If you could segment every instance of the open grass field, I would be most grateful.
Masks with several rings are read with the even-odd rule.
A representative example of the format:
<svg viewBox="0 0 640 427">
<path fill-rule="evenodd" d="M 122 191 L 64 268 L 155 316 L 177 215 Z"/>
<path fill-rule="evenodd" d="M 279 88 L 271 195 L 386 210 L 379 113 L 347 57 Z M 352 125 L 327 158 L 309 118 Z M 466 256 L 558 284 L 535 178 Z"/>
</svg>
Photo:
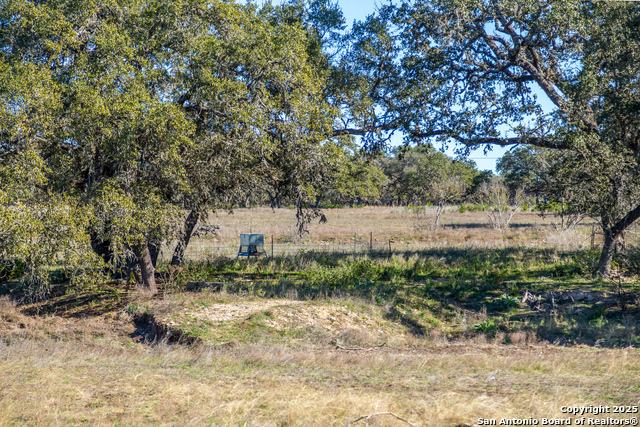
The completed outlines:
<svg viewBox="0 0 640 427">
<path fill-rule="evenodd" d="M 434 232 L 431 227 L 435 216 L 435 208 L 427 208 L 423 213 L 407 207 L 373 207 L 326 209 L 327 223 L 321 225 L 316 221 L 309 225 L 307 234 L 301 240 L 295 235 L 295 210 L 286 208 L 273 210 L 269 208 L 239 209 L 232 213 L 220 212 L 210 214 L 208 223 L 221 227 L 216 235 L 193 239 L 187 251 L 187 258 L 200 261 L 217 254 L 231 256 L 236 253 L 239 245 L 239 234 L 252 231 L 265 234 L 266 251 L 270 254 L 271 237 L 273 236 L 275 255 L 294 255 L 301 250 L 352 252 L 355 238 L 357 252 L 367 252 L 371 245 L 376 252 L 388 251 L 389 241 L 394 252 L 442 247 L 497 247 L 530 246 L 541 248 L 587 249 L 591 247 L 591 233 L 599 228 L 588 218 L 571 231 L 562 231 L 559 219 L 552 216 L 542 217 L 536 212 L 519 212 L 514 215 L 509 230 L 497 230 L 489 227 L 486 213 L 475 211 L 461 212 L 458 206 L 446 207 L 441 219 L 439 229 Z M 632 244 L 640 241 L 640 233 L 632 229 L 627 234 L 627 241 Z M 170 260 L 173 247 L 165 247 L 163 253 L 164 260 Z M 601 235 L 595 234 L 594 244 L 601 244 Z"/>
<path fill-rule="evenodd" d="M 131 284 L 76 288 L 60 283 L 48 301 L 20 304 L 18 291 L 5 286 L 0 301 L 0 425 L 180 425 L 305 426 L 309 425 L 446 426 L 484 424 L 478 419 L 518 419 L 543 425 L 543 419 L 580 421 L 581 417 L 562 411 L 561 407 L 609 407 L 611 413 L 581 415 L 587 418 L 633 422 L 640 399 L 640 311 L 633 231 L 627 237 L 627 252 L 616 257 L 616 280 L 596 281 L 590 273 L 599 252 L 591 250 L 591 224 L 569 231 L 556 231 L 552 219 L 526 212 L 515 216 L 510 230 L 489 229 L 483 212 L 463 212 L 451 207 L 443 216 L 443 229 L 430 231 L 428 220 L 405 208 L 327 209 L 329 223 L 312 226 L 304 242 L 296 242 L 292 232 L 295 220 L 293 210 L 253 209 L 210 216 L 210 223 L 220 225 L 219 236 L 198 239 L 198 246 L 233 245 L 242 231 L 272 233 L 280 244 L 350 243 L 356 226 L 360 235 L 394 242 L 392 255 L 297 251 L 293 255 L 248 262 L 210 251 L 204 261 L 192 262 L 178 270 L 160 266 L 162 292 L 153 298 L 138 294 Z M 631 413 L 612 412 L 623 404 Z"/>
<path fill-rule="evenodd" d="M 489 227 L 487 216 L 484 212 L 466 210 L 462 213 L 459 206 L 446 206 L 440 221 L 440 227 L 436 233 L 431 229 L 436 209 L 427 207 L 417 214 L 415 209 L 406 207 L 370 206 L 371 207 L 324 209 L 328 221 L 324 225 L 314 221 L 309 227 L 309 233 L 304 240 L 311 243 L 334 242 L 352 243 L 355 229 L 359 237 L 368 242 L 371 232 L 374 238 L 385 242 L 389 237 L 398 242 L 407 243 L 428 242 L 448 245 L 453 244 L 473 243 L 484 245 L 500 242 L 518 242 L 538 245 L 571 245 L 575 247 L 587 247 L 590 243 L 589 236 L 595 222 L 587 218 L 576 227 L 577 234 L 585 239 L 570 238 L 571 233 L 556 232 L 560 225 L 560 219 L 552 215 L 543 217 L 539 212 L 517 212 L 513 217 L 510 228 L 506 230 L 496 230 Z M 296 240 L 294 230 L 296 221 L 294 209 L 286 209 L 255 208 L 251 209 L 239 209 L 232 212 L 219 212 L 210 214 L 208 222 L 220 226 L 220 232 L 213 241 L 223 243 L 237 243 L 239 234 L 252 230 L 269 236 L 274 235 L 278 242 L 288 242 Z M 628 239 L 639 239 L 638 232 L 631 230 Z"/>
<path fill-rule="evenodd" d="M 351 243 L 356 229 L 359 237 L 368 240 L 371 232 L 375 239 L 386 241 L 390 237 L 397 242 L 408 243 L 424 242 L 455 243 L 476 242 L 485 243 L 501 241 L 508 236 L 509 240 L 528 239 L 537 243 L 538 233 L 553 229 L 553 223 L 559 221 L 552 217 L 543 218 L 537 212 L 519 212 L 514 215 L 511 228 L 505 232 L 498 231 L 487 233 L 489 229 L 486 216 L 483 212 L 473 211 L 460 212 L 459 206 L 446 207 L 441 219 L 440 228 L 436 234 L 431 229 L 431 224 L 435 214 L 435 208 L 426 208 L 426 212 L 416 213 L 415 209 L 404 207 L 383 207 L 324 209 L 328 223 L 320 224 L 316 221 L 309 226 L 309 233 L 305 240 L 313 243 L 330 242 L 340 242 Z M 256 208 L 252 209 L 238 209 L 232 213 L 220 212 L 210 215 L 209 222 L 220 226 L 220 233 L 215 240 L 222 243 L 236 243 L 240 233 L 252 230 L 269 236 L 274 235 L 278 242 L 286 242 L 295 240 L 295 209 L 286 209 Z M 582 229 L 590 229 L 590 221 L 586 221 Z"/>
</svg>

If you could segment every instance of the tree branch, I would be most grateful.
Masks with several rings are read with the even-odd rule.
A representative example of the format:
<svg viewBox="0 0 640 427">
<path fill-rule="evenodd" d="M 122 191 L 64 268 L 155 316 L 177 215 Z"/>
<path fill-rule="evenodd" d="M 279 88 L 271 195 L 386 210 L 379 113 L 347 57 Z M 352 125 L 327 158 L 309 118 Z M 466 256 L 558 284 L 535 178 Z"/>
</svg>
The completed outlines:
<svg viewBox="0 0 640 427">
<path fill-rule="evenodd" d="M 505 22 L 504 16 L 499 16 L 495 22 L 501 21 L 502 26 L 499 30 L 510 36 L 513 43 L 513 48 L 509 48 L 505 42 L 502 49 L 495 43 L 496 37 L 487 33 L 484 27 L 483 23 L 476 23 L 476 29 L 480 37 L 482 38 L 488 47 L 498 59 L 507 61 L 512 65 L 520 68 L 527 72 L 531 77 L 540 87 L 554 104 L 566 115 L 579 120 L 592 132 L 598 132 L 598 127 L 591 110 L 587 105 L 587 114 L 578 114 L 568 101 L 565 98 L 563 94 L 559 92 L 557 82 L 554 82 L 543 75 L 537 52 L 535 52 L 534 46 L 525 45 L 521 44 L 526 41 L 512 26 L 510 22 Z M 523 46 L 532 58 L 530 60 L 520 54 Z M 552 75 L 561 75 L 555 70 L 548 70 L 552 71 Z M 553 57 L 553 52 L 548 55 Z M 511 76 L 505 73 L 510 78 Z"/>
<path fill-rule="evenodd" d="M 568 149 L 572 148 L 568 144 L 560 143 L 541 137 L 517 137 L 509 138 L 489 137 L 485 137 L 469 139 L 456 136 L 452 136 L 452 138 L 465 145 L 469 146 L 473 146 L 485 144 L 497 145 L 503 147 L 512 145 L 525 144 L 531 145 L 544 148 L 557 149 Z"/>
<path fill-rule="evenodd" d="M 362 420 L 368 420 L 373 417 L 375 416 L 386 415 L 390 415 L 403 422 L 411 426 L 416 427 L 418 427 L 416 425 L 400 417 L 394 413 L 390 412 L 379 412 L 377 413 L 370 414 L 368 415 L 364 415 L 353 421 L 348 423 L 347 425 L 349 426 L 354 424 Z"/>
<path fill-rule="evenodd" d="M 446 130 L 438 130 L 429 132 L 413 131 L 408 132 L 413 138 L 424 139 L 439 136 L 447 136 L 469 147 L 479 146 L 484 144 L 497 145 L 503 147 L 514 145 L 526 144 L 544 148 L 557 149 L 571 149 L 572 147 L 565 143 L 561 143 L 542 137 L 514 137 L 510 138 L 490 137 L 465 138 Z"/>
<path fill-rule="evenodd" d="M 385 131 L 394 130 L 400 127 L 400 126 L 394 123 L 386 123 L 388 124 L 380 125 L 366 126 L 359 128 L 351 128 L 335 129 L 332 134 L 333 137 L 347 135 L 354 135 L 363 136 L 369 133 L 379 131 Z"/>
<path fill-rule="evenodd" d="M 627 227 L 640 218 L 640 204 L 636 208 L 629 212 L 619 221 L 610 229 L 614 238 L 621 234 Z"/>
</svg>

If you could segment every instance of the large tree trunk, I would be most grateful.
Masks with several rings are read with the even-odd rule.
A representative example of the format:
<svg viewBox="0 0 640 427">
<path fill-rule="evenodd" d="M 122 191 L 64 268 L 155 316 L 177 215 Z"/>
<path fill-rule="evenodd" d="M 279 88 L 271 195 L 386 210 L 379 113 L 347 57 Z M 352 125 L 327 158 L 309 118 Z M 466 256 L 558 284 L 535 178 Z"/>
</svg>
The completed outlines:
<svg viewBox="0 0 640 427">
<path fill-rule="evenodd" d="M 197 209 L 192 209 L 189 214 L 185 220 L 184 228 L 173 254 L 171 265 L 176 266 L 180 266 L 183 264 L 185 251 L 188 245 L 193 232 L 199 220 L 201 215 L 201 211 Z"/>
<path fill-rule="evenodd" d="M 599 276 L 604 279 L 608 279 L 611 271 L 611 263 L 614 251 L 615 251 L 615 243 L 617 239 L 623 232 L 637 220 L 640 218 L 640 204 L 614 225 L 608 228 L 603 227 L 604 241 L 602 252 L 596 270 L 594 274 Z"/>
<path fill-rule="evenodd" d="M 596 271 L 596 275 L 597 275 L 604 279 L 608 279 L 610 275 L 611 267 L 611 263 L 615 247 L 615 238 L 611 232 L 611 230 L 604 230 L 604 242 L 602 250 Z"/>
<path fill-rule="evenodd" d="M 138 288 L 146 292 L 153 294 L 157 294 L 157 287 L 155 279 L 155 269 L 153 265 L 149 249 L 147 244 L 140 244 L 132 247 L 132 248 L 137 260 L 136 278 L 138 283 L 137 284 Z"/>
</svg>

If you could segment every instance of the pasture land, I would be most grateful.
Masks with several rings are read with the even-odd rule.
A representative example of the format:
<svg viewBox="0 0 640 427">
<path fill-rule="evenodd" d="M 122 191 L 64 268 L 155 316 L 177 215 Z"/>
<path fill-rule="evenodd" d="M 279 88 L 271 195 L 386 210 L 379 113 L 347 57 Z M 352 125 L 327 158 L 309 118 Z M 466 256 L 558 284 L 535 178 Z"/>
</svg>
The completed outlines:
<svg viewBox="0 0 640 427">
<path fill-rule="evenodd" d="M 387 252 L 391 241 L 391 251 L 398 252 L 435 248 L 465 247 L 488 248 L 522 246 L 575 250 L 590 249 L 593 240 L 594 247 L 601 244 L 602 236 L 596 233 L 592 240 L 591 233 L 599 230 L 594 222 L 588 219 L 584 220 L 572 230 L 561 230 L 561 220 L 553 216 L 542 217 L 538 212 L 516 212 L 508 229 L 504 230 L 490 228 L 486 214 L 480 211 L 461 211 L 457 206 L 445 207 L 438 231 L 431 230 L 436 208 L 374 207 L 324 209 L 328 221 L 322 225 L 315 220 L 308 228 L 309 233 L 300 240 L 295 233 L 295 210 L 289 208 L 277 209 L 264 208 L 240 209 L 230 212 L 211 213 L 206 223 L 220 227 L 216 235 L 193 238 L 187 251 L 187 258 L 198 262 L 215 255 L 233 256 L 238 253 L 239 235 L 251 231 L 264 234 L 267 254 L 271 254 L 271 237 L 273 237 L 275 255 L 294 255 L 301 251 L 320 251 L 350 253 L 354 250 L 354 237 L 356 237 L 356 252 L 361 253 L 368 252 L 371 245 L 375 252 Z M 631 245 L 640 241 L 640 233 L 634 228 L 626 233 L 626 239 Z M 173 246 L 163 249 L 163 259 L 170 260 Z"/>
<path fill-rule="evenodd" d="M 136 293 L 131 284 L 76 288 L 60 283 L 49 300 L 19 304 L 19 291 L 5 286 L 0 301 L 0 425 L 267 425 L 272 426 L 345 425 L 371 413 L 353 425 L 409 425 L 395 416 L 419 426 L 454 426 L 484 419 L 565 419 L 573 415 L 561 412 L 561 407 L 640 405 L 640 329 L 634 234 L 628 234 L 626 253 L 616 256 L 616 280 L 600 282 L 589 273 L 599 253 L 591 248 L 591 224 L 568 231 L 556 231 L 552 219 L 525 212 L 516 216 L 510 230 L 489 229 L 482 212 L 445 211 L 442 230 L 430 231 L 427 218 L 405 208 L 328 209 L 329 223 L 312 226 L 304 242 L 297 242 L 291 231 L 295 220 L 293 210 L 254 209 L 213 215 L 209 223 L 221 225 L 219 235 L 196 240 L 205 247 L 234 243 L 240 233 L 250 230 L 276 236 L 281 245 L 318 245 L 329 242 L 349 244 L 355 232 L 393 240 L 393 254 L 295 250 L 289 255 L 248 261 L 209 251 L 203 260 L 191 262 L 179 269 L 160 266 L 162 293 L 152 298 Z M 591 418 L 628 418 L 636 415 L 609 413 Z"/>
</svg>

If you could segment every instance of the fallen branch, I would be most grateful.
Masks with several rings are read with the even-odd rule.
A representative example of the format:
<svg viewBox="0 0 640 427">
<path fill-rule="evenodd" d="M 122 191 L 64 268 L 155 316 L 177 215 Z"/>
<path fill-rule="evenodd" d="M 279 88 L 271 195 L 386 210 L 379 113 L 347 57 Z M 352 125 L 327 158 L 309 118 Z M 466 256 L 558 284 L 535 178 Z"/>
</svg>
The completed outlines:
<svg viewBox="0 0 640 427">
<path fill-rule="evenodd" d="M 386 342 L 378 346 L 372 347 L 344 347 L 338 344 L 336 346 L 337 349 L 348 351 L 370 351 L 384 347 L 386 344 Z"/>
<path fill-rule="evenodd" d="M 364 415 L 353 421 L 348 423 L 347 426 L 349 426 L 358 422 L 362 420 L 368 420 L 373 417 L 375 416 L 384 415 L 390 415 L 403 422 L 411 426 L 416 427 L 418 427 L 416 425 L 400 417 L 394 413 L 390 412 L 378 412 L 380 413 L 375 413 L 367 415 Z"/>
</svg>

